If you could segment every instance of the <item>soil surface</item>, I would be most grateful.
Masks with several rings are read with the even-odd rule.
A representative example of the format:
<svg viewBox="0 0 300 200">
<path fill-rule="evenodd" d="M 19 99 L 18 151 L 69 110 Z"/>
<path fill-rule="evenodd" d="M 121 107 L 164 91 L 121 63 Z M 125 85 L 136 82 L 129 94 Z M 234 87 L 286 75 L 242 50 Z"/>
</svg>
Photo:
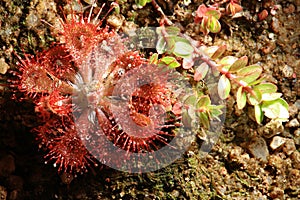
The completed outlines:
<svg viewBox="0 0 300 200">
<path fill-rule="evenodd" d="M 243 13 L 235 18 L 225 17 L 221 19 L 222 31 L 217 34 L 203 35 L 199 30 L 199 25 L 193 24 L 193 13 L 203 1 L 199 0 L 182 0 L 176 1 L 156 0 L 170 20 L 194 39 L 202 42 L 207 45 L 227 44 L 226 54 L 240 57 L 244 55 L 249 56 L 249 63 L 259 63 L 263 68 L 268 81 L 275 83 L 290 107 L 290 120 L 282 124 L 270 123 L 266 119 L 261 126 L 255 122 L 248 107 L 238 111 L 234 97 L 230 97 L 227 101 L 226 120 L 220 138 L 206 157 L 199 157 L 199 140 L 195 140 L 189 150 L 177 161 L 165 168 L 155 172 L 140 174 L 123 173 L 106 167 L 96 168 L 85 174 L 70 178 L 67 174 L 57 175 L 57 169 L 44 163 L 44 152 L 39 149 L 30 130 L 39 124 L 32 103 L 27 101 L 18 102 L 12 99 L 10 91 L 4 84 L 9 75 L 6 71 L 17 67 L 13 50 L 19 53 L 23 51 L 31 55 L 48 47 L 55 41 L 55 36 L 48 23 L 59 27 L 59 18 L 63 18 L 62 10 L 66 7 L 64 2 L 53 0 L 1 0 L 0 5 L 0 71 L 1 75 L 0 118 L 0 199 L 16 200 L 21 199 L 159 199 L 300 199 L 300 60 L 300 0 L 262 0 L 242 1 Z M 120 15 L 113 14 L 104 22 L 123 32 L 132 27 L 158 26 L 161 16 L 150 3 L 139 9 L 133 0 L 119 0 Z M 263 9 L 269 14 L 262 18 Z M 88 6 L 88 0 L 83 4 Z"/>
</svg>

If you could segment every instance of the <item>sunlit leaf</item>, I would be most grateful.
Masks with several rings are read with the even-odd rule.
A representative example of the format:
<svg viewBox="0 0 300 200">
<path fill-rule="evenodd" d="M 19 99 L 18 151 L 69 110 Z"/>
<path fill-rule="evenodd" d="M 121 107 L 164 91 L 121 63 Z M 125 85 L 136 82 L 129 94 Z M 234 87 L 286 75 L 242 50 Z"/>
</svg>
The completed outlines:
<svg viewBox="0 0 300 200">
<path fill-rule="evenodd" d="M 261 105 L 255 105 L 254 108 L 256 122 L 260 124 L 262 122 L 263 118 L 263 113 L 261 107 Z"/>
<path fill-rule="evenodd" d="M 158 40 L 157 44 L 156 45 L 156 49 L 158 54 L 162 54 L 166 52 L 167 50 L 170 54 L 171 53 L 174 51 L 175 43 L 174 37 L 160 37 Z"/>
<path fill-rule="evenodd" d="M 220 11 L 216 10 L 208 10 L 205 14 L 206 16 L 210 18 L 211 17 L 215 18 L 216 20 L 220 19 L 221 15 Z"/>
<path fill-rule="evenodd" d="M 260 77 L 260 78 L 249 83 L 248 82 L 248 86 L 251 86 L 259 84 L 267 79 L 264 77 Z"/>
<path fill-rule="evenodd" d="M 253 94 L 249 93 L 247 95 L 249 102 L 251 105 L 256 105 L 260 103 L 262 99 L 262 95 L 260 91 L 257 89 L 253 88 L 253 91 L 252 89 Z"/>
<path fill-rule="evenodd" d="M 223 58 L 217 63 L 221 65 L 223 70 L 228 71 L 231 66 L 238 58 L 233 56 L 227 56 Z"/>
<path fill-rule="evenodd" d="M 208 17 L 207 23 L 208 29 L 211 31 L 209 32 L 216 33 L 220 32 L 221 28 L 221 25 L 217 18 L 216 18 L 212 16 L 213 17 Z"/>
<path fill-rule="evenodd" d="M 264 101 L 262 104 L 262 110 L 267 117 L 273 119 L 277 118 L 284 119 L 288 119 L 289 117 L 288 107 L 289 107 L 286 101 L 281 98 L 271 101 Z"/>
<path fill-rule="evenodd" d="M 151 2 L 151 0 L 135 0 L 135 1 L 137 5 L 137 6 L 142 7 L 146 5 L 146 3 Z"/>
<path fill-rule="evenodd" d="M 211 106 L 208 106 L 210 113 L 211 117 L 216 119 L 220 120 L 218 116 L 221 116 L 219 115 L 223 114 L 223 112 L 224 111 L 220 110 L 224 108 L 224 105 L 216 105 L 218 106 L 214 105 L 209 105 Z"/>
<path fill-rule="evenodd" d="M 198 101 L 197 104 L 197 108 L 206 107 L 211 104 L 211 101 L 209 96 L 205 95 L 206 96 L 201 96 Z"/>
<path fill-rule="evenodd" d="M 218 47 L 216 51 L 215 51 L 211 57 L 213 60 L 214 60 L 220 57 L 226 50 L 226 45 L 221 45 L 223 46 L 218 46 L 220 47 L 216 46 Z"/>
<path fill-rule="evenodd" d="M 206 35 L 209 33 L 209 30 L 207 26 L 207 19 L 203 18 L 201 22 L 200 28 L 202 32 Z"/>
<path fill-rule="evenodd" d="M 253 87 L 256 88 L 261 91 L 262 94 L 267 93 L 273 93 L 277 91 L 277 86 L 271 83 L 262 83 Z"/>
<path fill-rule="evenodd" d="M 204 51 L 209 57 L 212 57 L 215 52 L 216 54 L 216 52 L 219 48 L 219 46 L 212 46 L 208 47 L 204 46 L 201 46 L 200 49 Z"/>
<path fill-rule="evenodd" d="M 165 27 L 165 31 L 166 31 L 168 35 L 172 36 L 176 36 L 180 33 L 180 29 L 178 27 L 172 26 L 167 26 L 169 27 Z"/>
<path fill-rule="evenodd" d="M 176 68 L 180 66 L 180 64 L 174 57 L 166 56 L 162 58 L 161 57 L 160 61 L 167 65 L 169 68 Z"/>
<path fill-rule="evenodd" d="M 249 83 L 255 80 L 260 76 L 262 72 L 262 68 L 258 65 L 252 65 L 245 67 L 237 71 L 237 76 L 239 77 L 238 80 L 241 80 L 247 83 Z"/>
<path fill-rule="evenodd" d="M 238 88 L 237 95 L 237 99 L 236 97 L 238 109 L 242 109 L 244 108 L 246 104 L 246 99 L 247 101 L 246 97 L 246 93 L 244 91 L 243 93 L 243 88 L 242 86 Z"/>
<path fill-rule="evenodd" d="M 248 57 L 246 56 L 244 56 L 240 58 L 234 62 L 231 66 L 229 70 L 231 72 L 235 72 L 243 68 L 247 65 L 248 61 Z"/>
<path fill-rule="evenodd" d="M 199 67 L 198 65 L 195 69 L 194 78 L 195 81 L 198 81 L 204 78 L 206 75 L 209 69 L 209 65 L 208 67 L 207 63 L 203 62 Z"/>
<path fill-rule="evenodd" d="M 229 79 L 225 77 L 227 76 L 223 75 L 222 75 L 219 80 L 218 85 L 218 93 L 221 99 L 226 99 L 229 95 L 231 87 L 231 85 Z"/>
<path fill-rule="evenodd" d="M 194 95 L 190 95 L 192 96 L 187 97 L 185 101 L 184 102 L 185 105 L 194 105 L 192 106 L 196 105 L 197 99 L 198 98 Z"/>
<path fill-rule="evenodd" d="M 185 128 L 188 128 L 192 127 L 192 123 L 193 119 L 192 118 L 189 114 L 187 110 L 186 109 L 183 113 L 182 111 L 182 122 Z"/>
<path fill-rule="evenodd" d="M 262 96 L 262 100 L 265 101 L 270 101 L 278 99 L 283 95 L 280 93 L 264 93 Z"/>
<path fill-rule="evenodd" d="M 198 112 L 200 122 L 204 127 L 208 129 L 210 126 L 210 120 L 208 114 L 205 112 L 200 112 L 199 114 Z"/>
<path fill-rule="evenodd" d="M 150 57 L 149 62 L 151 64 L 157 64 L 158 60 L 158 55 L 159 54 L 155 53 Z"/>
<path fill-rule="evenodd" d="M 186 57 L 190 57 L 194 50 L 193 46 L 190 43 L 187 39 L 182 38 L 178 39 L 177 37 L 175 44 L 175 46 L 173 52 L 176 56 L 183 57 L 183 58 Z"/>
<path fill-rule="evenodd" d="M 156 33 L 161 37 L 162 35 L 167 36 L 176 36 L 180 33 L 180 29 L 177 27 L 173 26 L 170 26 L 166 27 L 159 27 L 156 29 Z"/>
<path fill-rule="evenodd" d="M 194 64 L 194 60 L 192 59 L 192 55 L 191 57 L 183 58 L 182 65 L 182 66 L 184 69 L 188 69 L 192 68 Z"/>
</svg>

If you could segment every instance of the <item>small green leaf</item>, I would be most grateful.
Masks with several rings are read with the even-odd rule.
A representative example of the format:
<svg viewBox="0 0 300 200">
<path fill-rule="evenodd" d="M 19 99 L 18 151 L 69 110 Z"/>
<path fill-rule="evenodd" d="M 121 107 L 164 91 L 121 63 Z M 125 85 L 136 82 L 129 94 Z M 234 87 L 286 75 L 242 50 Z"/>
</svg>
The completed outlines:
<svg viewBox="0 0 300 200">
<path fill-rule="evenodd" d="M 165 30 L 169 36 L 176 36 L 180 33 L 180 29 L 178 27 L 172 26 L 167 26 L 169 27 L 165 27 Z"/>
<path fill-rule="evenodd" d="M 187 110 L 186 110 L 182 112 L 182 121 L 183 125 L 185 128 L 189 128 L 192 127 L 192 123 L 193 119 L 192 118 L 189 114 Z"/>
<path fill-rule="evenodd" d="M 201 96 L 198 101 L 197 104 L 197 108 L 206 107 L 210 105 L 211 103 L 210 97 L 206 95 L 202 96 Z"/>
<path fill-rule="evenodd" d="M 249 83 L 255 80 L 259 77 L 262 72 L 262 68 L 258 65 L 252 65 L 245 67 L 237 71 L 237 76 L 239 77 L 238 80 L 241 80 L 247 83 Z"/>
<path fill-rule="evenodd" d="M 198 81 L 204 78 L 206 75 L 209 69 L 209 67 L 206 62 L 203 62 L 200 66 L 196 67 L 194 75 L 194 80 L 197 81 Z"/>
<path fill-rule="evenodd" d="M 229 71 L 232 72 L 232 73 L 237 71 L 243 68 L 247 65 L 248 61 L 248 57 L 246 56 L 244 56 L 240 58 L 233 63 L 230 68 Z"/>
<path fill-rule="evenodd" d="M 173 26 L 170 26 L 166 27 L 159 27 L 156 29 L 156 33 L 160 36 L 164 35 L 167 36 L 176 36 L 180 33 L 180 29 L 177 27 Z"/>
<path fill-rule="evenodd" d="M 215 51 L 211 57 L 213 60 L 214 60 L 220 57 L 226 50 L 226 45 L 221 45 L 223 46 L 218 47 L 216 51 Z"/>
<path fill-rule="evenodd" d="M 221 15 L 220 11 L 214 10 L 208 10 L 205 14 L 208 18 L 211 17 L 213 17 L 218 20 L 219 18 L 220 20 Z"/>
<path fill-rule="evenodd" d="M 175 46 L 173 52 L 175 55 L 183 58 L 188 57 L 190 57 L 194 50 L 193 46 L 190 43 L 187 39 L 181 38 L 180 39 L 176 38 Z"/>
<path fill-rule="evenodd" d="M 262 95 L 260 91 L 257 89 L 253 88 L 253 91 L 252 89 L 253 94 L 249 93 L 247 95 L 249 102 L 251 105 L 256 105 L 260 103 L 262 99 Z"/>
<path fill-rule="evenodd" d="M 228 71 L 233 63 L 236 62 L 238 58 L 233 56 L 227 56 L 223 58 L 218 62 L 220 65 L 221 65 L 223 70 Z"/>
<path fill-rule="evenodd" d="M 156 49 L 158 54 L 162 54 L 166 52 L 171 53 L 174 51 L 175 43 L 174 37 L 173 36 L 171 37 L 161 37 L 159 38 L 157 43 L 156 45 Z"/>
<path fill-rule="evenodd" d="M 203 47 L 202 45 L 199 49 L 203 51 L 205 52 L 203 53 L 205 53 L 210 57 L 212 57 L 215 52 L 219 49 L 219 46 L 213 46 L 207 47 L 203 45 Z"/>
<path fill-rule="evenodd" d="M 259 84 L 264 81 L 265 81 L 266 78 L 264 77 L 260 77 L 260 78 L 252 82 L 248 83 L 248 86 L 251 86 Z"/>
<path fill-rule="evenodd" d="M 261 105 L 256 105 L 254 106 L 255 118 L 257 123 L 261 124 L 261 123 L 263 119 L 263 113 L 261 107 Z"/>
<path fill-rule="evenodd" d="M 224 113 L 222 111 L 221 109 L 225 108 L 224 107 L 223 105 L 216 105 L 218 106 L 214 105 L 209 105 L 208 108 L 209 108 L 209 112 L 212 118 L 217 118 L 215 119 L 221 120 L 217 117 L 219 116 Z"/>
<path fill-rule="evenodd" d="M 149 62 L 151 64 L 157 64 L 158 60 L 158 55 L 159 54 L 155 53 L 150 57 Z"/>
<path fill-rule="evenodd" d="M 180 64 L 174 57 L 166 56 L 162 58 L 159 60 L 168 66 L 168 67 L 174 69 L 172 68 L 176 68 L 180 66 Z"/>
<path fill-rule="evenodd" d="M 247 101 L 246 97 L 246 93 L 244 92 L 243 91 L 243 87 L 241 87 L 243 86 L 239 87 L 237 92 L 237 96 L 236 100 L 237 98 L 237 103 L 238 109 L 242 109 L 244 108 L 246 104 L 246 99 Z"/>
<path fill-rule="evenodd" d="M 221 28 L 221 25 L 217 18 L 216 18 L 212 16 L 213 17 L 209 17 L 207 21 L 207 28 L 211 31 L 209 32 L 216 33 L 220 32 Z"/>
<path fill-rule="evenodd" d="M 262 110 L 267 117 L 273 119 L 279 118 L 282 119 L 288 119 L 289 117 L 288 107 L 289 107 L 286 101 L 281 98 L 271 101 L 264 101 L 262 104 Z"/>
<path fill-rule="evenodd" d="M 136 3 L 138 7 L 142 7 L 146 5 L 146 3 L 151 2 L 151 0 L 150 1 L 148 0 L 135 0 Z"/>
<path fill-rule="evenodd" d="M 196 105 L 197 99 L 197 97 L 193 95 L 192 95 L 188 97 L 187 98 L 184 102 L 184 105 L 192 105 L 192 106 Z"/>
<path fill-rule="evenodd" d="M 262 94 L 267 93 L 273 93 L 277 91 L 277 86 L 271 83 L 262 83 L 253 87 L 256 88 L 261 91 Z"/>
<path fill-rule="evenodd" d="M 231 87 L 231 85 L 229 79 L 224 75 L 222 75 L 219 80 L 218 85 L 218 93 L 221 99 L 226 99 L 229 95 Z"/>
<path fill-rule="evenodd" d="M 262 95 L 262 101 L 270 101 L 278 99 L 283 95 L 280 93 L 265 93 L 263 94 Z"/>
<path fill-rule="evenodd" d="M 200 112 L 198 113 L 200 122 L 204 127 L 208 129 L 210 126 L 210 121 L 207 113 L 205 112 Z"/>
</svg>

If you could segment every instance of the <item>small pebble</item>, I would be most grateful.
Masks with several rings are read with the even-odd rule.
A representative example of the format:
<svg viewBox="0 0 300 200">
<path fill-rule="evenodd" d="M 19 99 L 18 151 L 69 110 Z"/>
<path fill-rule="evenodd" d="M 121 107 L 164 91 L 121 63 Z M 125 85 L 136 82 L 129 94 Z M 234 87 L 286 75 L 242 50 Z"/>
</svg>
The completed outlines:
<svg viewBox="0 0 300 200">
<path fill-rule="evenodd" d="M 292 161 L 293 167 L 293 168 L 298 169 L 300 169 L 300 152 L 296 151 L 295 151 L 290 155 L 292 156 L 290 156 Z"/>
<path fill-rule="evenodd" d="M 287 139 L 283 147 L 283 152 L 287 155 L 289 156 L 290 155 L 296 150 L 295 144 L 293 139 Z"/>
<path fill-rule="evenodd" d="M 286 139 L 282 137 L 279 136 L 275 136 L 275 138 L 274 136 L 270 144 L 270 147 L 274 150 L 278 148 L 286 142 Z"/>
<path fill-rule="evenodd" d="M 274 33 L 278 33 L 279 31 L 279 26 L 280 28 L 279 21 L 276 17 L 275 17 L 272 18 L 271 27 Z"/>
<path fill-rule="evenodd" d="M 286 65 L 282 68 L 281 72 L 282 71 L 284 77 L 288 78 L 292 77 L 293 73 L 294 73 L 293 68 L 287 65 Z"/>
<path fill-rule="evenodd" d="M 274 187 L 274 189 L 269 193 L 269 197 L 271 197 L 273 199 L 283 199 L 284 194 L 284 190 L 278 187 Z"/>
<path fill-rule="evenodd" d="M 288 14 L 296 12 L 295 11 L 295 6 L 292 4 L 289 5 L 289 6 L 283 9 L 284 12 Z"/>
<path fill-rule="evenodd" d="M 299 127 L 299 125 L 300 125 L 298 120 L 295 118 L 291 120 L 290 120 L 287 125 L 287 127 L 291 127 L 296 128 L 294 127 Z"/>
<path fill-rule="evenodd" d="M 10 67 L 7 63 L 6 63 L 4 58 L 0 58 L 0 72 L 1 74 L 5 74 Z"/>
<path fill-rule="evenodd" d="M 281 122 L 277 121 L 271 121 L 264 126 L 258 129 L 258 133 L 262 136 L 266 138 L 270 138 L 283 132 L 284 130 L 284 128 Z"/>
<path fill-rule="evenodd" d="M 0 200 L 6 200 L 7 198 L 7 192 L 6 188 L 0 185 Z"/>
<path fill-rule="evenodd" d="M 300 128 L 298 128 L 298 129 L 294 131 L 294 140 L 296 145 L 300 145 Z"/>
<path fill-rule="evenodd" d="M 265 141 L 262 137 L 255 137 L 248 146 L 248 148 L 251 154 L 255 157 L 262 160 L 263 161 L 267 161 L 267 157 L 269 156 L 269 153 L 267 145 Z"/>
<path fill-rule="evenodd" d="M 106 19 L 108 20 L 106 20 L 109 25 L 117 29 L 119 29 L 122 25 L 125 19 L 126 18 L 122 15 L 120 14 L 118 15 L 114 14 L 116 15 L 111 15 Z"/>
</svg>

